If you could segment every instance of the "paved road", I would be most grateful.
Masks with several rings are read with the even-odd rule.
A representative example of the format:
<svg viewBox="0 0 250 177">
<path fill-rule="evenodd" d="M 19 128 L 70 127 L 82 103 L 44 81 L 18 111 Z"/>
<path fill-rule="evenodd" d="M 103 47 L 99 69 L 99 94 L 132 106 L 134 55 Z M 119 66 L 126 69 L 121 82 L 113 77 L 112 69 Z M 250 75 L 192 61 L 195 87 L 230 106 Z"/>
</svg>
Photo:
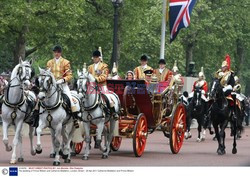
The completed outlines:
<svg viewBox="0 0 250 177">
<path fill-rule="evenodd" d="M 64 164 L 62 159 L 61 162 L 61 166 L 134 166 L 250 166 L 250 127 L 246 127 L 241 139 L 237 141 L 238 152 L 235 156 L 231 153 L 233 138 L 228 136 L 229 134 L 229 129 L 227 129 L 226 148 L 227 153 L 223 156 L 219 156 L 216 152 L 217 146 L 217 142 L 213 141 L 211 135 L 207 135 L 206 141 L 199 143 L 196 142 L 196 137 L 197 133 L 195 129 L 191 130 L 193 136 L 190 140 L 185 141 L 181 150 L 177 155 L 172 154 L 168 143 L 168 139 L 163 136 L 162 132 L 156 132 L 150 135 L 149 135 L 145 151 L 142 157 L 138 158 L 134 157 L 132 146 L 132 139 L 123 139 L 123 141 L 119 151 L 111 153 L 109 159 L 102 160 L 100 150 L 93 149 L 91 152 L 90 159 L 86 161 L 81 160 L 82 153 L 76 157 L 72 157 L 72 162 L 69 164 Z M 43 149 L 43 153 L 32 157 L 29 153 L 29 141 L 26 136 L 23 141 L 24 145 L 24 158 L 25 162 L 16 164 L 19 166 L 43 166 L 52 165 L 53 159 L 49 159 L 50 148 L 51 144 L 49 135 L 42 136 Z M 10 152 L 5 152 L 4 147 L 2 142 L 0 142 L 0 166 L 9 166 L 9 161 L 11 154 Z M 10 136 L 10 140 L 12 140 L 13 136 Z"/>
</svg>

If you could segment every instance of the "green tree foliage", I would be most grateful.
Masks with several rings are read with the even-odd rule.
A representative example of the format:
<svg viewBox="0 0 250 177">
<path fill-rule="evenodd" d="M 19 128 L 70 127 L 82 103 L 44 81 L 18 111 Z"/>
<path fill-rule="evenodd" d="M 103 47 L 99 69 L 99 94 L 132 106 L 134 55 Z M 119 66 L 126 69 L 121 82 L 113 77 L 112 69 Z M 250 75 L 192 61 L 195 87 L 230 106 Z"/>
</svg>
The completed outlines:
<svg viewBox="0 0 250 177">
<path fill-rule="evenodd" d="M 52 56 L 51 48 L 56 44 L 62 45 L 63 49 L 63 56 L 71 61 L 73 66 L 73 70 L 80 69 L 85 62 L 90 65 L 92 51 L 102 46 L 104 61 L 109 64 L 111 59 L 113 38 L 113 17 L 114 9 L 110 0 L 80 0 L 76 1 L 60 0 L 0 0 L 0 57 L 1 63 L 0 68 L 0 72 L 11 69 L 17 61 L 19 56 L 36 59 L 35 66 L 45 67 L 46 63 Z M 191 16 L 191 25 L 186 29 L 182 29 L 174 42 L 169 43 L 169 28 L 167 28 L 166 49 L 166 60 L 168 68 L 172 68 L 175 59 L 178 61 L 178 66 L 182 74 L 185 75 L 187 70 L 187 64 L 193 60 L 196 64 L 196 70 L 199 71 L 201 66 L 204 66 L 206 77 L 210 80 L 212 73 L 219 69 L 222 61 L 227 53 L 232 57 L 232 68 L 240 77 L 243 85 L 250 81 L 250 71 L 248 70 L 250 53 L 249 46 L 250 40 L 250 5 L 249 0 L 198 0 Z M 140 56 L 143 54 L 148 54 L 150 58 L 149 65 L 157 68 L 160 50 L 161 23 L 162 15 L 162 0 L 123 0 L 123 5 L 119 9 L 119 43 L 118 47 L 119 51 L 119 72 L 123 74 L 128 70 L 134 69 L 139 63 Z M 250 88 L 248 85 L 245 90 L 250 94 Z"/>
</svg>

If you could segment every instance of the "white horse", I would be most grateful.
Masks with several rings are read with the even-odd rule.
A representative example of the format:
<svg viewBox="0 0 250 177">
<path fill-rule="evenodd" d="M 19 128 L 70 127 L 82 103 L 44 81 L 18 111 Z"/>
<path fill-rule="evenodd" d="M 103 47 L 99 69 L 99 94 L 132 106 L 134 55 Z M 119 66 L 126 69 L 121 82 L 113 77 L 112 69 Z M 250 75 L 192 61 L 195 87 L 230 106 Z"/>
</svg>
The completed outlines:
<svg viewBox="0 0 250 177">
<path fill-rule="evenodd" d="M 116 121 L 114 119 L 110 110 L 104 111 L 105 102 L 102 97 L 99 91 L 101 88 L 97 84 L 94 77 L 84 68 L 81 73 L 78 70 L 78 75 L 77 88 L 78 92 L 83 95 L 82 104 L 83 109 L 82 116 L 83 125 L 85 132 L 85 147 L 84 154 L 82 158 L 84 160 L 88 160 L 89 154 L 90 137 L 90 127 L 92 123 L 97 126 L 96 135 L 96 144 L 99 149 L 103 152 L 102 157 L 104 159 L 108 157 L 110 150 L 110 144 L 112 140 Z M 120 101 L 118 96 L 114 93 L 109 91 L 105 94 L 110 97 L 113 102 L 115 110 L 116 113 L 119 113 L 120 109 Z M 104 135 L 105 143 L 105 148 L 101 144 L 102 138 L 102 134 Z M 108 130 L 106 129 L 105 122 L 109 122 Z"/>
<path fill-rule="evenodd" d="M 66 163 L 71 163 L 70 156 L 71 156 L 70 151 L 70 143 L 75 129 L 72 122 L 72 117 L 71 113 L 66 110 L 64 105 L 64 101 L 62 96 L 62 92 L 61 87 L 57 85 L 54 77 L 50 70 L 46 70 L 39 68 L 40 74 L 38 79 L 40 92 L 39 91 L 38 97 L 40 101 L 40 108 L 39 125 L 36 130 L 37 134 L 37 142 L 36 153 L 42 153 L 41 138 L 41 133 L 44 128 L 49 127 L 51 131 L 52 140 L 52 144 L 54 149 L 55 154 L 55 158 L 53 164 L 56 166 L 60 165 L 60 154 Z M 80 113 L 80 102 L 76 95 L 72 94 L 73 98 L 78 102 L 78 109 Z M 62 145 L 60 139 L 62 135 Z M 51 156 L 54 153 L 52 152 Z"/>
<path fill-rule="evenodd" d="M 19 64 L 15 66 L 12 72 L 11 76 L 10 81 L 5 92 L 2 108 L 3 132 L 3 142 L 5 145 L 6 151 L 12 151 L 12 146 L 9 145 L 8 140 L 8 128 L 12 123 L 15 127 L 15 135 L 13 140 L 13 151 L 12 156 L 10 162 L 11 164 L 15 164 L 17 160 L 16 159 L 16 150 L 18 143 L 20 146 L 20 155 L 17 162 L 24 162 L 22 151 L 22 137 L 21 133 L 22 127 L 24 122 L 28 119 L 32 112 L 29 103 L 33 102 L 33 105 L 35 105 L 36 96 L 33 92 L 24 90 L 30 85 L 30 80 L 32 76 L 31 62 L 25 61 L 20 60 Z M 36 154 L 33 144 L 34 129 L 30 124 L 29 129 L 29 134 L 31 149 L 31 154 L 34 155 Z"/>
</svg>

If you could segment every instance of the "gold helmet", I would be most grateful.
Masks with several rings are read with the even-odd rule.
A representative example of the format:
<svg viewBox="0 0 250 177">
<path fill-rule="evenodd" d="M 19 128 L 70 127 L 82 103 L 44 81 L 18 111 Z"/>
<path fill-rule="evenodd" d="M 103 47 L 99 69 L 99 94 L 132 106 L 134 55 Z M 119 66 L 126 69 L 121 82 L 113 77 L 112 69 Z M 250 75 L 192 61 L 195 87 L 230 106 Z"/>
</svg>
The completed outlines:
<svg viewBox="0 0 250 177">
<path fill-rule="evenodd" d="M 100 47 L 99 46 L 98 51 L 99 51 L 101 55 L 100 58 L 101 62 L 103 62 L 103 61 L 102 48 Z"/>
<path fill-rule="evenodd" d="M 172 70 L 174 72 L 178 72 L 179 70 L 177 66 L 177 62 L 176 59 L 173 67 Z"/>
<path fill-rule="evenodd" d="M 198 75 L 199 79 L 205 79 L 204 70 L 202 66 L 201 69 L 201 70 Z"/>
<path fill-rule="evenodd" d="M 223 68 L 224 67 L 228 67 L 228 65 L 227 61 L 223 61 L 221 67 Z"/>
</svg>

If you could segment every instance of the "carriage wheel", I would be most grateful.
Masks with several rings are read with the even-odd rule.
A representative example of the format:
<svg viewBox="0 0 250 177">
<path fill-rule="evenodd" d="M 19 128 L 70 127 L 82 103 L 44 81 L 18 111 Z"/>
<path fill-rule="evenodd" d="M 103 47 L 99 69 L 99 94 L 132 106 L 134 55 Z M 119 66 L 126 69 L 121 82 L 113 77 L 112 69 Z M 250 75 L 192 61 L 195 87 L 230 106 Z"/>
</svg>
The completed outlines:
<svg viewBox="0 0 250 177">
<path fill-rule="evenodd" d="M 185 106 L 181 103 L 179 103 L 176 108 L 175 113 L 173 116 L 171 123 L 170 140 L 170 147 L 173 154 L 177 154 L 181 148 L 183 143 L 184 138 L 184 134 L 186 130 L 186 113 Z"/>
<path fill-rule="evenodd" d="M 133 150 L 136 157 L 140 157 L 143 153 L 146 145 L 147 135 L 148 130 L 147 125 L 147 121 L 145 115 L 142 113 L 138 115 L 136 123 L 134 128 L 133 137 Z"/>
<path fill-rule="evenodd" d="M 81 152 L 83 145 L 83 141 L 79 143 L 74 143 L 75 151 L 76 154 L 79 154 Z"/>
<path fill-rule="evenodd" d="M 115 138 L 114 136 L 110 145 L 111 149 L 114 151 L 118 151 L 120 147 L 122 139 L 122 137 L 115 136 Z"/>
</svg>

